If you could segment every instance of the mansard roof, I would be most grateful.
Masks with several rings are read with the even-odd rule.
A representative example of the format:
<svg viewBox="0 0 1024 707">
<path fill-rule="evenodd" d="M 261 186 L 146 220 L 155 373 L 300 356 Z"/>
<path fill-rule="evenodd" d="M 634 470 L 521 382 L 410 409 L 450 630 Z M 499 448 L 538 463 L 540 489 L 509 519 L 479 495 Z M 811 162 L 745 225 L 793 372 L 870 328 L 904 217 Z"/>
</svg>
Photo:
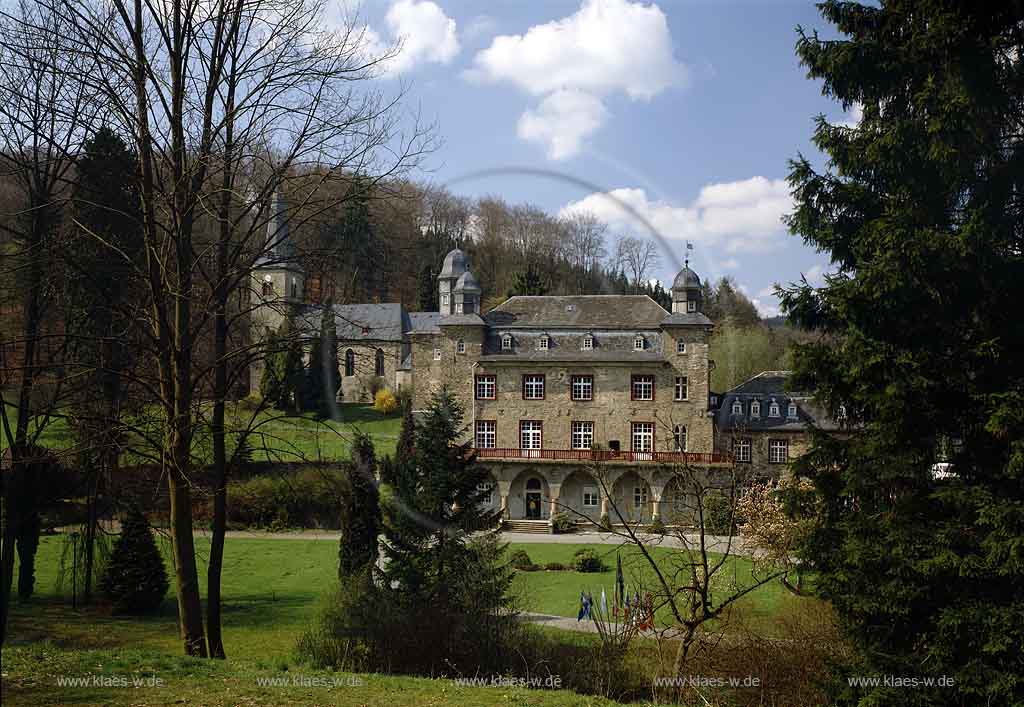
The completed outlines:
<svg viewBox="0 0 1024 707">
<path fill-rule="evenodd" d="M 490 326 L 502 328 L 538 328 L 625 329 L 632 330 L 657 329 L 669 313 L 647 295 L 587 295 L 583 296 L 513 296 L 487 313 L 484 318 Z"/>
<path fill-rule="evenodd" d="M 437 334 L 441 331 L 438 325 L 442 317 L 441 312 L 411 312 L 407 314 L 409 325 L 406 331 L 411 334 Z"/>
<path fill-rule="evenodd" d="M 719 406 L 715 412 L 716 424 L 719 429 L 735 431 L 803 431 L 812 426 L 825 430 L 840 430 L 840 424 L 808 393 L 786 390 L 791 371 L 764 371 L 719 396 Z M 750 403 L 757 399 L 762 406 L 758 417 L 750 416 Z M 780 406 L 780 417 L 769 417 L 769 406 L 773 401 Z M 788 417 L 788 407 L 791 402 L 796 405 L 797 415 L 796 419 Z M 733 403 L 736 399 L 742 403 L 742 412 L 737 415 L 732 412 Z"/>
<path fill-rule="evenodd" d="M 353 304 L 333 305 L 337 338 L 339 342 L 362 340 L 384 342 L 401 342 L 409 319 L 400 303 L 381 303 L 379 304 Z M 310 306 L 304 311 L 302 316 L 304 329 L 312 335 L 319 334 L 323 309 L 321 306 Z"/>
</svg>

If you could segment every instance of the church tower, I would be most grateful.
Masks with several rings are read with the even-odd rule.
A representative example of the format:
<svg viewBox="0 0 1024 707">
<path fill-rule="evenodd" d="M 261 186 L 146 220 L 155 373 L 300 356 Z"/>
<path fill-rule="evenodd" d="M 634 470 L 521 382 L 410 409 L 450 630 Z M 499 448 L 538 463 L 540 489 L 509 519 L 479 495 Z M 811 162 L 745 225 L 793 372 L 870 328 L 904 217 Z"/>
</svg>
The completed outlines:
<svg viewBox="0 0 1024 707">
<path fill-rule="evenodd" d="M 702 287 L 701 282 L 697 274 L 689 268 L 688 259 L 682 270 L 677 274 L 672 287 L 672 313 L 702 313 Z"/>
<path fill-rule="evenodd" d="M 250 331 L 255 343 L 265 341 L 268 333 L 277 331 L 285 320 L 294 314 L 296 307 L 303 302 L 305 280 L 303 271 L 298 261 L 298 253 L 290 234 L 288 206 L 281 192 L 276 190 L 271 206 L 271 214 L 267 224 L 266 237 L 261 246 L 261 252 L 254 263 L 251 277 L 253 302 Z M 257 391 L 264 367 L 263 360 L 256 360 L 250 367 L 250 391 Z"/>
</svg>

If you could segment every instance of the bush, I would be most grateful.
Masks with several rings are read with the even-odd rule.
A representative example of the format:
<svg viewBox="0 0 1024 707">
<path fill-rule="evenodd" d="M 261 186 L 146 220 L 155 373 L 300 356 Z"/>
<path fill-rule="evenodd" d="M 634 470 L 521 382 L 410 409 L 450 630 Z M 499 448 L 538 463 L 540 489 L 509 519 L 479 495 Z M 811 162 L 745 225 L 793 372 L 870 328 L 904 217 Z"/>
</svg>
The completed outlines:
<svg viewBox="0 0 1024 707">
<path fill-rule="evenodd" d="M 704 499 L 704 529 L 706 533 L 721 535 L 736 535 L 738 526 L 744 523 L 732 507 L 728 497 L 720 493 L 708 493 Z"/>
<path fill-rule="evenodd" d="M 101 592 L 112 602 L 115 613 L 151 613 L 160 606 L 168 590 L 169 585 L 163 560 L 152 535 L 149 524 L 141 512 L 133 507 L 122 525 L 121 533 L 114 547 L 99 586 Z"/>
<path fill-rule="evenodd" d="M 575 532 L 576 528 L 575 523 L 567 513 L 561 512 L 555 514 L 552 518 L 552 529 L 555 534 L 563 534 Z"/>
<path fill-rule="evenodd" d="M 413 388 L 407 384 L 405 387 L 401 388 L 397 391 L 396 396 L 400 409 L 404 411 L 411 408 L 413 400 Z"/>
<path fill-rule="evenodd" d="M 665 534 L 666 528 L 660 517 L 653 520 L 649 525 L 647 531 L 652 534 L 663 535 Z"/>
<path fill-rule="evenodd" d="M 519 569 L 521 570 L 533 565 L 531 558 L 525 550 L 519 549 L 512 552 L 509 558 L 509 565 L 515 569 Z"/>
<path fill-rule="evenodd" d="M 258 476 L 228 485 L 228 522 L 237 526 L 282 530 L 292 527 L 338 529 L 340 522 L 340 491 L 343 481 L 342 469 L 321 467 L 303 469 L 297 473 L 277 476 Z"/>
<path fill-rule="evenodd" d="M 544 565 L 544 569 L 550 571 L 564 571 L 570 568 L 566 565 L 558 562 L 550 562 Z"/>
<path fill-rule="evenodd" d="M 383 414 L 388 415 L 393 413 L 399 409 L 399 404 L 397 399 L 393 393 L 387 388 L 383 388 L 375 393 L 374 398 L 374 409 Z"/>
<path fill-rule="evenodd" d="M 589 548 L 581 548 L 574 553 L 573 560 L 573 567 L 576 571 L 584 573 L 593 573 L 602 572 L 607 569 L 602 561 L 595 551 Z"/>
</svg>

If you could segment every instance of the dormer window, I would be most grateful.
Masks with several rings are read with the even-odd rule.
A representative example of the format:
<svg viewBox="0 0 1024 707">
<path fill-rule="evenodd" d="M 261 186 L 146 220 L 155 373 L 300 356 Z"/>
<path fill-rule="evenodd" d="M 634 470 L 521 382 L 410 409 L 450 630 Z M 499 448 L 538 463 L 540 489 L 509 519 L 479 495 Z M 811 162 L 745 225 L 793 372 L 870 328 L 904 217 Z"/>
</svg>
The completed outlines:
<svg viewBox="0 0 1024 707">
<path fill-rule="evenodd" d="M 545 351 L 549 349 L 550 340 L 547 335 L 542 335 L 539 340 L 539 349 Z"/>
<path fill-rule="evenodd" d="M 791 402 L 788 406 L 787 413 L 787 417 L 791 419 L 797 419 L 797 406 Z"/>
<path fill-rule="evenodd" d="M 772 401 L 769 407 L 769 418 L 776 418 L 780 417 L 780 407 L 776 401 Z"/>
<path fill-rule="evenodd" d="M 639 351 L 643 351 L 645 347 L 645 338 L 641 335 L 637 335 L 634 339 L 633 346 L 634 350 Z"/>
<path fill-rule="evenodd" d="M 678 354 L 686 354 L 686 341 L 678 340 L 676 345 Z"/>
<path fill-rule="evenodd" d="M 692 300 L 691 300 L 687 302 L 687 312 L 696 312 L 696 301 Z"/>
<path fill-rule="evenodd" d="M 731 411 L 733 415 L 742 415 L 743 409 L 742 402 L 736 399 L 732 404 Z"/>
<path fill-rule="evenodd" d="M 588 335 L 583 338 L 582 345 L 582 350 L 587 351 L 592 350 L 594 343 L 594 339 L 592 335 Z"/>
<path fill-rule="evenodd" d="M 760 417 L 760 402 L 756 400 L 751 402 L 750 413 L 751 417 L 756 418 Z"/>
<path fill-rule="evenodd" d="M 466 341 L 459 339 L 456 344 L 456 350 L 458 354 L 464 354 L 466 349 L 465 342 Z"/>
<path fill-rule="evenodd" d="M 501 339 L 501 349 L 504 351 L 512 351 L 512 336 L 509 334 L 504 334 Z"/>
</svg>

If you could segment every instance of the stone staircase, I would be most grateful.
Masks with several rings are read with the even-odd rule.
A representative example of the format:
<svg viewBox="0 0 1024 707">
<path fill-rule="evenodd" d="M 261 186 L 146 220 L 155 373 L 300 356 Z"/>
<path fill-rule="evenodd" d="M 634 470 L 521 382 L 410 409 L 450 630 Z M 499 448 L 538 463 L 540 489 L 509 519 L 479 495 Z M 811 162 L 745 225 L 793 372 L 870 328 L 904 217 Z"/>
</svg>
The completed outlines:
<svg viewBox="0 0 1024 707">
<path fill-rule="evenodd" d="M 551 530 L 548 520 L 505 520 L 502 526 L 502 530 L 509 532 L 531 533 L 538 534 L 550 534 Z"/>
</svg>

